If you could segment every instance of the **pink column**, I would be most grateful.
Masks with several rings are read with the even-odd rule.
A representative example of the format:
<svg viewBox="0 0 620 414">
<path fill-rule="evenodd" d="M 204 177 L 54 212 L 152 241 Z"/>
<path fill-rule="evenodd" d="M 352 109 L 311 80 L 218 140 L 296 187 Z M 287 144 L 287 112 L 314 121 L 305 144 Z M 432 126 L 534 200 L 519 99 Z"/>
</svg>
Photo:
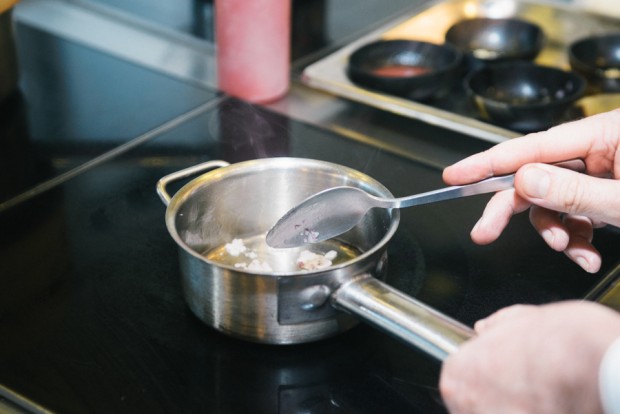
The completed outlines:
<svg viewBox="0 0 620 414">
<path fill-rule="evenodd" d="M 218 86 L 221 91 L 233 96 L 252 102 L 270 102 L 282 96 L 288 91 L 290 80 L 290 72 L 291 0 L 215 0 Z"/>
</svg>

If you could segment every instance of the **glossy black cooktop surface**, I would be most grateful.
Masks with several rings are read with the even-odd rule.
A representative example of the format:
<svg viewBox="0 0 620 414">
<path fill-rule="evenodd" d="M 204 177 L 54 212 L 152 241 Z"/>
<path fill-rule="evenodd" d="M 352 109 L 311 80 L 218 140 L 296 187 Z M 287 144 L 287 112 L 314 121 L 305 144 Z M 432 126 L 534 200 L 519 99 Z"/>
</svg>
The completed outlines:
<svg viewBox="0 0 620 414">
<path fill-rule="evenodd" d="M 150 412 L 262 412 L 266 413 L 327 412 L 368 413 L 384 412 L 444 412 L 437 395 L 438 362 L 363 324 L 337 337 L 314 344 L 290 346 L 256 345 L 229 338 L 203 325 L 186 307 L 181 289 L 176 247 L 164 226 L 164 206 L 155 193 L 155 182 L 167 173 L 213 158 L 235 162 L 255 157 L 290 156 L 316 158 L 351 166 L 382 181 L 396 196 L 441 187 L 440 172 L 403 158 L 289 120 L 238 101 L 226 101 L 216 110 L 75 177 L 64 184 L 1 214 L 1 251 L 0 384 L 51 410 L 65 413 Z M 600 277 L 585 274 L 562 256 L 548 250 L 527 224 L 525 215 L 516 218 L 500 241 L 487 247 L 474 246 L 467 236 L 486 200 L 481 197 L 404 210 L 399 230 L 389 245 L 388 283 L 467 324 L 499 308 L 517 302 L 539 303 L 582 296 Z M 617 243 L 617 233 L 603 230 L 596 235 L 607 258 L 616 257 L 607 247 Z M 238 128 L 241 113 L 245 117 L 250 133 L 242 134 Z M 218 123 L 217 135 L 203 126 Z"/>
</svg>

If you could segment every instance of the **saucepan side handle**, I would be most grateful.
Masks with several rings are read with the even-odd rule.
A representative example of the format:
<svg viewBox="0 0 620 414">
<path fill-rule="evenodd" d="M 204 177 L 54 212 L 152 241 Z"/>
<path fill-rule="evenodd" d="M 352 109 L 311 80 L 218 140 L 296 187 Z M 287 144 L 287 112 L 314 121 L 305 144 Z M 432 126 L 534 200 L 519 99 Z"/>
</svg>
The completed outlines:
<svg viewBox="0 0 620 414">
<path fill-rule="evenodd" d="M 171 197 L 167 192 L 166 187 L 169 183 L 185 178 L 207 171 L 231 165 L 228 162 L 220 160 L 212 160 L 166 175 L 159 180 L 157 184 L 157 192 L 161 200 L 166 206 L 170 203 Z"/>
<path fill-rule="evenodd" d="M 461 344 L 474 336 L 474 332 L 471 328 L 408 296 L 375 278 L 368 274 L 364 274 L 340 286 L 331 296 L 333 306 L 348 312 L 380 329 L 389 333 L 411 345 L 415 346 L 442 361 L 450 354 L 456 351 Z"/>
</svg>

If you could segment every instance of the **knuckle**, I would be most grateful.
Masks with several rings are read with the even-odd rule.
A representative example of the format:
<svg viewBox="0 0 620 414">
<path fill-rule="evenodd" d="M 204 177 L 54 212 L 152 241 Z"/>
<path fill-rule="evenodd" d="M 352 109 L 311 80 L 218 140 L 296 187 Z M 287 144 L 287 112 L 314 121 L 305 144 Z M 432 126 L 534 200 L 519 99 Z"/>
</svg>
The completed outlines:
<svg viewBox="0 0 620 414">
<path fill-rule="evenodd" d="M 570 179 L 562 182 L 557 191 L 556 192 L 556 196 L 563 211 L 567 213 L 585 213 L 586 211 L 585 185 L 578 179 Z"/>
</svg>

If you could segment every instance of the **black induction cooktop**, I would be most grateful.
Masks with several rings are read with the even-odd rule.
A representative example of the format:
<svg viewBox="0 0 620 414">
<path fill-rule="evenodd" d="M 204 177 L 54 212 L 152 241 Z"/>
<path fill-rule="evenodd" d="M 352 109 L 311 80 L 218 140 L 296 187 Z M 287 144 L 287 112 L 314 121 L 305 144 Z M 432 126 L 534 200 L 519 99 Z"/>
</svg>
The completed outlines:
<svg viewBox="0 0 620 414">
<path fill-rule="evenodd" d="M 374 413 L 444 412 L 437 391 L 439 364 L 430 357 L 364 325 L 331 339 L 312 344 L 289 346 L 256 345 L 232 339 L 203 325 L 186 307 L 182 294 L 176 247 L 164 226 L 164 207 L 154 191 L 157 180 L 168 173 L 208 159 L 223 159 L 234 162 L 257 157 L 289 156 L 315 158 L 351 166 L 383 182 L 394 194 L 401 195 L 441 186 L 440 171 L 290 120 L 244 103 L 231 100 L 178 128 L 79 175 L 59 186 L 1 214 L 1 241 L 0 384 L 51 411 L 67 413 L 150 412 L 284 413 L 315 412 Z M 399 229 L 389 246 L 387 283 L 468 324 L 503 306 L 519 302 L 538 303 L 581 297 L 609 270 L 618 253 L 611 250 L 619 235 L 610 230 L 597 231 L 596 239 L 607 260 L 599 276 L 587 275 L 564 257 L 547 249 L 527 223 L 525 215 L 516 218 L 499 241 L 487 247 L 475 246 L 467 236 L 484 204 L 485 196 L 404 210 Z M 233 119 L 248 110 L 263 127 L 261 134 L 240 134 Z M 201 126 L 217 121 L 217 135 Z M 191 151 L 178 144 L 180 136 Z"/>
</svg>

